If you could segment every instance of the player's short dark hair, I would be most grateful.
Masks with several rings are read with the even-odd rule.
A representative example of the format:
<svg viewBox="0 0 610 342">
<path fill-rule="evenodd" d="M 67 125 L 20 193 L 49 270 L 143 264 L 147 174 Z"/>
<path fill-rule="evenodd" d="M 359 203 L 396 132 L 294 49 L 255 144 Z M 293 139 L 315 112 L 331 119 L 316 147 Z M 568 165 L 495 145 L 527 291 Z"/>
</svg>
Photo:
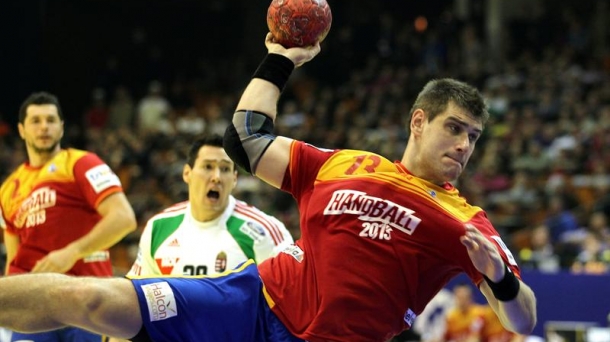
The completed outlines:
<svg viewBox="0 0 610 342">
<path fill-rule="evenodd" d="M 58 98 L 54 95 L 44 91 L 31 93 L 23 102 L 20 107 L 19 112 L 19 123 L 24 123 L 27 113 L 27 108 L 31 105 L 55 105 L 60 119 L 63 121 L 64 119 L 61 107 Z"/>
<path fill-rule="evenodd" d="M 201 135 L 195 138 L 189 149 L 187 156 L 187 164 L 192 167 L 193 167 L 197 158 L 200 149 L 204 146 L 211 146 L 223 148 L 223 137 L 217 134 L 210 134 L 208 135 Z"/>
<path fill-rule="evenodd" d="M 436 116 L 445 111 L 450 101 L 461 108 L 465 109 L 474 117 L 480 120 L 484 126 L 490 116 L 485 101 L 478 89 L 464 82 L 449 78 L 437 79 L 429 81 L 419 93 L 410 111 L 409 119 L 415 110 L 420 109 L 424 110 L 427 115 L 428 121 L 432 121 Z M 410 119 L 407 123 L 408 128 Z"/>
</svg>

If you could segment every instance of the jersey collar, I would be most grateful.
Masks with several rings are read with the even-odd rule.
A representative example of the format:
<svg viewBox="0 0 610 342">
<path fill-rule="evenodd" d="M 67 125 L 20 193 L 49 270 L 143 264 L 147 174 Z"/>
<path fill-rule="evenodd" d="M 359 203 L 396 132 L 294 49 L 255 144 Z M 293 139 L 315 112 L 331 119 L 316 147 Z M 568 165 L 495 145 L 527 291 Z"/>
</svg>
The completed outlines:
<svg viewBox="0 0 610 342">
<path fill-rule="evenodd" d="M 394 163 L 396 166 L 399 172 L 400 173 L 405 174 L 420 179 L 422 178 L 418 177 L 412 173 L 399 161 L 395 161 Z M 448 182 L 444 182 L 444 183 L 441 187 L 447 191 L 451 191 L 455 189 L 455 188 L 452 184 Z M 425 181 L 429 183 L 431 182 Z"/>
</svg>

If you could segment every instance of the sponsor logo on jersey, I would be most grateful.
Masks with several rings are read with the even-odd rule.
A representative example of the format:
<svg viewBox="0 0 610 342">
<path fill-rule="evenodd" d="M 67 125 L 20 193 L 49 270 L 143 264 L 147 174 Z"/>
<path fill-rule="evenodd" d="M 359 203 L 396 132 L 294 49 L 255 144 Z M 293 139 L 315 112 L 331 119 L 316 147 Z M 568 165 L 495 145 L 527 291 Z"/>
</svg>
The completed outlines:
<svg viewBox="0 0 610 342">
<path fill-rule="evenodd" d="M 495 235 L 490 237 L 494 240 L 495 240 L 505 254 L 509 263 L 514 266 L 517 266 L 517 263 L 512 253 L 502 240 L 500 236 Z"/>
<path fill-rule="evenodd" d="M 411 327 L 413 324 L 417 316 L 411 309 L 407 309 L 406 313 L 405 311 L 404 319 L 405 323 Z"/>
<path fill-rule="evenodd" d="M 167 282 L 158 282 L 149 284 L 141 285 L 142 290 L 146 299 L 150 320 L 151 322 L 164 320 L 178 315 L 174 294 L 171 288 Z"/>
<path fill-rule="evenodd" d="M 223 251 L 222 251 L 216 256 L 215 267 L 215 271 L 218 273 L 223 272 L 226 270 L 227 264 L 227 254 Z"/>
<path fill-rule="evenodd" d="M 21 227 L 29 228 L 46 222 L 46 209 L 56 205 L 57 196 L 55 190 L 47 186 L 34 190 L 22 203 L 19 209 L 15 215 L 14 225 L 18 228 L 23 228 Z"/>
<path fill-rule="evenodd" d="M 57 170 L 57 166 L 53 163 L 49 166 L 48 171 L 48 172 L 53 173 Z"/>
<path fill-rule="evenodd" d="M 304 253 L 302 249 L 299 246 L 295 245 L 289 245 L 289 246 L 285 248 L 282 252 L 291 256 L 297 261 L 300 263 L 303 261 L 304 257 Z"/>
<path fill-rule="evenodd" d="M 104 262 L 110 259 L 109 252 L 107 251 L 98 251 L 84 257 L 83 260 L 85 263 L 96 262 Z"/>
<path fill-rule="evenodd" d="M 168 245 L 168 247 L 180 247 L 180 246 L 179 242 L 177 238 L 174 238 Z"/>
<path fill-rule="evenodd" d="M 166 275 L 172 273 L 173 269 L 177 264 L 180 259 L 181 258 L 173 257 L 165 257 L 161 258 L 155 258 L 155 261 L 160 270 L 162 274 Z"/>
<path fill-rule="evenodd" d="M 113 186 L 122 186 L 119 179 L 110 168 L 107 164 L 103 164 L 94 167 L 87 171 L 85 175 L 90 184 L 96 193 L 99 193 Z"/>
<path fill-rule="evenodd" d="M 359 220 L 372 223 L 376 223 L 377 228 L 388 232 L 388 228 L 393 229 L 397 229 L 409 235 L 413 233 L 422 220 L 413 214 L 416 212 L 385 199 L 371 196 L 364 192 L 352 190 L 337 190 L 333 194 L 324 211 L 324 215 L 342 215 L 346 214 L 357 215 Z"/>
<path fill-rule="evenodd" d="M 247 222 L 240 227 L 240 231 L 256 241 L 258 241 L 262 240 L 265 236 L 265 231 L 264 227 L 260 224 L 256 222 Z"/>
</svg>

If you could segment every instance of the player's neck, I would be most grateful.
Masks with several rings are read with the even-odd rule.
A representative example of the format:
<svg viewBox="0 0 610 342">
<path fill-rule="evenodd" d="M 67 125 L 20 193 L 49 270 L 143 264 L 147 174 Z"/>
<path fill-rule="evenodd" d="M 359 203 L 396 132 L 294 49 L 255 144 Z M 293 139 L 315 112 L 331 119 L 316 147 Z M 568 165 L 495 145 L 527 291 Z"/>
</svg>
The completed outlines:
<svg viewBox="0 0 610 342">
<path fill-rule="evenodd" d="M 27 148 L 29 165 L 34 168 L 43 166 L 59 153 L 62 150 L 59 146 L 52 151 L 48 152 L 41 152 L 35 151 L 29 148 Z"/>
<path fill-rule="evenodd" d="M 215 210 L 205 209 L 200 209 L 198 210 L 196 205 L 194 205 L 191 201 L 191 214 L 194 219 L 199 222 L 203 223 L 213 221 L 220 217 L 224 211 L 224 209 L 219 211 Z"/>
</svg>

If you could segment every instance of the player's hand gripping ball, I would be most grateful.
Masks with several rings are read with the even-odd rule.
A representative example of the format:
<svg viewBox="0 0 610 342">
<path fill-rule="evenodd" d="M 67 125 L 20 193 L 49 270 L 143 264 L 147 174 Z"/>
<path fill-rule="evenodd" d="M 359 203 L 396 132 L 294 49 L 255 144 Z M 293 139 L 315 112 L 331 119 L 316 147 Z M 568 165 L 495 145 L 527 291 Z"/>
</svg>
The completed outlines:
<svg viewBox="0 0 610 342">
<path fill-rule="evenodd" d="M 272 0 L 267 13 L 267 24 L 270 31 L 278 43 L 287 48 L 308 46 L 324 40 L 330 29 L 332 20 L 332 16 L 330 8 L 326 0 Z"/>
</svg>

